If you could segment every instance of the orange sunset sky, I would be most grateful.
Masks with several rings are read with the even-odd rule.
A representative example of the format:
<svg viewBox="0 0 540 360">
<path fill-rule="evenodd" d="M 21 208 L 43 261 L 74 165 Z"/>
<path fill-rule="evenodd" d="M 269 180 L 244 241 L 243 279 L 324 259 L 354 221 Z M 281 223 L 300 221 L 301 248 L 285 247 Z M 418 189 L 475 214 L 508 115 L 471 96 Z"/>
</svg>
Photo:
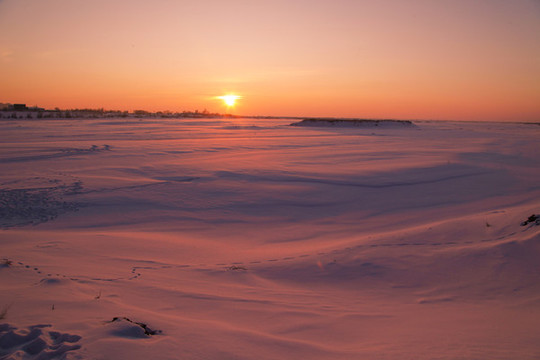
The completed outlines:
<svg viewBox="0 0 540 360">
<path fill-rule="evenodd" d="M 0 102 L 23 103 L 44 107 L 167 110 L 204 110 L 223 113 L 228 110 L 218 96 L 230 93 L 241 96 L 232 112 L 247 115 L 362 117 L 369 118 L 436 119 L 517 121 L 540 121 L 540 0 L 271 0 L 192 0 L 0 0 Z"/>
</svg>

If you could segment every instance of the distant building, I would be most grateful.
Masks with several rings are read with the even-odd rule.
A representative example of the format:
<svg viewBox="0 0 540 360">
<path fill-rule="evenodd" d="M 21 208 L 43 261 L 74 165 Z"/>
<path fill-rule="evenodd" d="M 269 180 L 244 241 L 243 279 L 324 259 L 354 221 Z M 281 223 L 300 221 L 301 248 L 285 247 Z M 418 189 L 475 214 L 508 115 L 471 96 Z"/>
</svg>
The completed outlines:
<svg viewBox="0 0 540 360">
<path fill-rule="evenodd" d="M 13 110 L 17 111 L 21 111 L 28 110 L 28 109 L 26 105 L 27 104 L 13 104 Z"/>
</svg>

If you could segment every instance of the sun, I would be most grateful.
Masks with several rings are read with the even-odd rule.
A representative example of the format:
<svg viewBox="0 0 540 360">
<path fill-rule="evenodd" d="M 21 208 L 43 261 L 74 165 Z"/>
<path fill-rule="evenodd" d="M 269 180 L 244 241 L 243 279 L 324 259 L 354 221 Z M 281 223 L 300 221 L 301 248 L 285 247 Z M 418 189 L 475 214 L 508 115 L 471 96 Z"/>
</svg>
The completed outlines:
<svg viewBox="0 0 540 360">
<path fill-rule="evenodd" d="M 219 96 L 216 98 L 223 100 L 227 107 L 233 107 L 236 103 L 237 100 L 242 98 L 241 96 L 232 94 L 226 94 L 228 95 Z"/>
</svg>

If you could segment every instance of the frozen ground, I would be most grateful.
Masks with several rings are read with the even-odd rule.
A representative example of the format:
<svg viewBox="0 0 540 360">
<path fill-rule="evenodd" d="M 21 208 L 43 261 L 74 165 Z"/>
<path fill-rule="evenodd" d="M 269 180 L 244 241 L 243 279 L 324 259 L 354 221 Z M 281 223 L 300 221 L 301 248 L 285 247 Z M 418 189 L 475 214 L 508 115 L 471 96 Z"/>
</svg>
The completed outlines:
<svg viewBox="0 0 540 360">
<path fill-rule="evenodd" d="M 538 359 L 540 355 L 540 228 L 535 219 L 522 225 L 532 214 L 540 214 L 540 125 L 485 123 L 416 122 L 414 127 L 385 128 L 292 127 L 289 120 L 4 120 L 0 122 L 0 260 L 0 359 Z"/>
</svg>

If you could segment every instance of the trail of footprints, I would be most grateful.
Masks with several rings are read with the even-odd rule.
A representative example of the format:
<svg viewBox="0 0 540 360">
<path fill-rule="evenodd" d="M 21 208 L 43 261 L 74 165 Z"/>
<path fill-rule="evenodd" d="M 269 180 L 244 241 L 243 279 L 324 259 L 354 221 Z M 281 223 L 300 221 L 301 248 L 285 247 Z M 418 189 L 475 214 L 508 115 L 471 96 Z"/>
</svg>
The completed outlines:
<svg viewBox="0 0 540 360">
<path fill-rule="evenodd" d="M 44 273 L 37 267 L 33 267 L 35 266 L 28 265 L 18 260 L 17 264 L 25 268 L 26 269 L 33 271 L 37 274 L 43 275 L 42 274 Z M 47 273 L 46 275 L 47 277 L 51 277 L 55 276 L 59 278 L 64 278 L 75 281 L 79 280 L 79 279 L 75 277 L 71 277 L 63 274 L 55 273 Z"/>
<path fill-rule="evenodd" d="M 212 264 L 200 263 L 202 264 L 185 264 L 173 265 L 151 266 L 135 266 L 131 268 L 130 276 L 126 277 L 110 278 L 91 278 L 83 276 L 76 277 L 58 273 L 46 273 L 46 277 L 52 277 L 63 278 L 74 281 L 79 281 L 82 277 L 85 280 L 102 281 L 107 282 L 123 280 L 136 280 L 142 276 L 141 270 L 154 270 L 171 268 L 180 269 L 205 270 L 221 269 L 230 270 L 248 270 L 246 266 L 254 266 L 266 263 L 275 263 L 289 261 L 301 258 L 320 256 L 343 254 L 356 249 L 357 250 L 376 248 L 401 247 L 409 246 L 416 247 L 427 246 L 434 247 L 445 246 L 468 245 L 476 243 L 481 243 L 499 241 L 514 235 L 518 232 L 512 232 L 512 233 L 492 239 L 484 239 L 476 241 L 469 241 L 457 242 L 453 241 L 424 243 L 394 243 L 372 244 L 364 244 L 310 254 L 305 254 L 294 256 L 256 260 L 245 262 L 232 262 L 228 263 L 224 262 Z M 16 264 L 34 272 L 39 275 L 44 275 L 40 268 L 18 261 Z"/>
</svg>

